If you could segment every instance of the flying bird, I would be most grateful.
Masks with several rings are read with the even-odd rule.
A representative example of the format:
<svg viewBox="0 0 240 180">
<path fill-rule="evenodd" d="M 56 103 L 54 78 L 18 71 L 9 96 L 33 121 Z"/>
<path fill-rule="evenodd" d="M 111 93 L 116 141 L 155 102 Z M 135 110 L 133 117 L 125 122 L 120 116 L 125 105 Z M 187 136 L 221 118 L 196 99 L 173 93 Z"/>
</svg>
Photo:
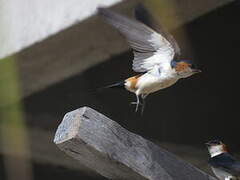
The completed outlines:
<svg viewBox="0 0 240 180">
<path fill-rule="evenodd" d="M 240 180 L 240 161 L 236 160 L 232 155 L 228 153 L 227 149 L 225 144 L 224 144 L 219 140 L 213 140 L 206 143 L 209 153 L 211 157 L 209 160 L 209 163 L 214 173 L 219 180 Z"/>
<path fill-rule="evenodd" d="M 140 21 L 128 18 L 124 16 L 105 8 L 99 8 L 98 13 L 107 23 L 111 25 L 119 31 L 126 39 L 130 45 L 133 50 L 134 56 L 132 65 L 132 69 L 139 74 L 135 76 L 127 78 L 126 80 L 107 86 L 107 88 L 111 88 L 122 87 L 136 95 L 137 101 L 132 103 L 136 105 L 136 113 L 138 110 L 139 105 L 142 105 L 142 113 L 145 105 L 145 98 L 150 94 L 173 85 L 181 78 L 186 78 L 202 71 L 195 68 L 194 64 L 189 60 L 179 60 L 175 58 L 180 55 L 180 49 L 173 37 L 168 33 L 161 28 L 159 28 L 157 32 L 148 26 L 142 23 L 140 18 L 138 18 Z M 137 15 L 142 13 L 138 9 L 135 13 Z"/>
</svg>

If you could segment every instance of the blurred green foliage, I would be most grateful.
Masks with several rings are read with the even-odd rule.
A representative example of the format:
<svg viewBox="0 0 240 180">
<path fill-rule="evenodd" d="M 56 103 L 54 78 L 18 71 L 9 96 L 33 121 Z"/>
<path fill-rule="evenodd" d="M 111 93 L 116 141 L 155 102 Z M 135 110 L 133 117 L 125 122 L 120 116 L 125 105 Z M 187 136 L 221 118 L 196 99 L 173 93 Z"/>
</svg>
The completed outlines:
<svg viewBox="0 0 240 180">
<path fill-rule="evenodd" d="M 0 60 L 0 144 L 0 153 L 4 155 L 4 161 L 6 173 L 9 180 L 22 179 L 31 180 L 31 166 L 28 161 L 29 155 L 28 141 L 27 134 L 27 129 L 25 125 L 21 103 L 20 98 L 20 90 L 18 80 L 18 76 L 16 66 L 15 57 L 10 57 Z"/>
</svg>

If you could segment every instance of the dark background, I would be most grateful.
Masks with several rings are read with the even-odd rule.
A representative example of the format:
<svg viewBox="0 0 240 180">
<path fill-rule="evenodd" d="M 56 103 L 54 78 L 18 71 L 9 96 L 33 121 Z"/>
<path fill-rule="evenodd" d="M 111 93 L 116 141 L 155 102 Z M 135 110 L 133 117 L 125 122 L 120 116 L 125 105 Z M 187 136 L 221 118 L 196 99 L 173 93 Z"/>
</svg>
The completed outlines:
<svg viewBox="0 0 240 180">
<path fill-rule="evenodd" d="M 129 104 L 135 100 L 135 95 L 123 90 L 108 89 L 103 91 L 96 91 L 97 88 L 125 79 L 134 74 L 131 68 L 131 60 L 133 56 L 131 51 L 112 57 L 110 60 L 96 66 L 74 77 L 68 79 L 45 90 L 30 96 L 24 99 L 24 110 L 29 125 L 55 132 L 65 113 L 83 106 L 88 106 L 95 109 L 116 121 L 124 127 L 131 131 L 156 142 L 169 142 L 181 145 L 185 144 L 197 147 L 204 148 L 204 143 L 209 140 L 218 138 L 227 144 L 232 153 L 239 153 L 240 143 L 238 136 L 239 132 L 238 101 L 239 97 L 238 84 L 240 40 L 240 25 L 239 21 L 240 13 L 240 2 L 234 2 L 199 18 L 188 24 L 183 27 L 188 37 L 189 43 L 187 47 L 179 37 L 180 28 L 171 32 L 179 43 L 183 53 L 182 58 L 194 60 L 203 72 L 178 82 L 173 86 L 151 95 L 147 98 L 147 105 L 143 116 L 134 112 L 135 107 Z M 67 170 L 63 168 L 49 167 L 42 166 L 38 164 L 34 164 L 34 175 L 35 179 L 41 179 L 40 174 L 44 173 L 45 177 L 63 179 L 69 178 L 71 173 L 71 179 L 78 178 L 86 179 L 88 177 L 82 177 L 79 172 Z M 0 162 L 0 174 L 3 168 Z M 206 162 L 208 156 L 206 151 Z"/>
</svg>

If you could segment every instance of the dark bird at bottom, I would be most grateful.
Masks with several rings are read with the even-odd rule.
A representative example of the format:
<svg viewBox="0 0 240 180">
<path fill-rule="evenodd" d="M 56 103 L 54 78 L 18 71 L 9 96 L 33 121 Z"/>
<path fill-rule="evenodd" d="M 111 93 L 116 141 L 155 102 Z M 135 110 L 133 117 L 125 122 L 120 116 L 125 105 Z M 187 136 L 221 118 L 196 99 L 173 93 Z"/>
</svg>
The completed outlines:
<svg viewBox="0 0 240 180">
<path fill-rule="evenodd" d="M 208 149 L 209 153 L 211 157 L 209 160 L 209 165 L 211 166 L 212 170 L 217 178 L 220 180 L 240 180 L 240 162 L 227 151 L 226 145 L 219 140 L 213 140 L 208 142 L 207 141 L 206 145 Z"/>
</svg>

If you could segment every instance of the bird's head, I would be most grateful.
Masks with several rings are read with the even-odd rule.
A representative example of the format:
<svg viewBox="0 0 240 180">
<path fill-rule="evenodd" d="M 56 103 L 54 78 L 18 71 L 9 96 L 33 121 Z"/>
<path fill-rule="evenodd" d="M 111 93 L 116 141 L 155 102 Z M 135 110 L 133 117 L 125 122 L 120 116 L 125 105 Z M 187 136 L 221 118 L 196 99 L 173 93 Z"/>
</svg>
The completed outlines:
<svg viewBox="0 0 240 180">
<path fill-rule="evenodd" d="M 221 154 L 227 152 L 226 145 L 219 140 L 212 140 L 210 141 L 206 143 L 205 143 L 207 147 L 211 157 L 213 157 Z"/>
<path fill-rule="evenodd" d="M 193 75 L 194 74 L 201 72 L 201 70 L 197 69 L 193 63 L 191 61 L 187 60 L 173 60 L 171 63 L 172 68 L 176 71 L 177 75 L 181 78 L 185 78 Z"/>
</svg>

